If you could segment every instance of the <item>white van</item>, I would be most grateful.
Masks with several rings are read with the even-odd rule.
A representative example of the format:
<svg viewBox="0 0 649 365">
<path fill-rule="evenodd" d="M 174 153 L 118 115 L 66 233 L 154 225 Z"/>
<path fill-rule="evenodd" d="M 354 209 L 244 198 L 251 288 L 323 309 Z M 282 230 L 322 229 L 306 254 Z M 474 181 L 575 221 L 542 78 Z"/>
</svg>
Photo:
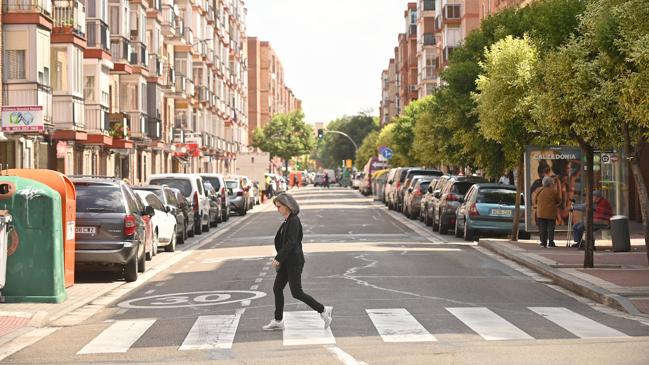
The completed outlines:
<svg viewBox="0 0 649 365">
<path fill-rule="evenodd" d="M 195 217 L 194 222 L 194 231 L 197 235 L 203 232 L 208 232 L 210 228 L 209 223 L 209 218 L 210 204 L 209 199 L 203 185 L 203 180 L 199 174 L 169 173 L 171 174 L 157 174 L 151 175 L 147 183 L 151 185 L 166 185 L 172 188 L 179 189 L 188 202 L 192 207 Z"/>
</svg>

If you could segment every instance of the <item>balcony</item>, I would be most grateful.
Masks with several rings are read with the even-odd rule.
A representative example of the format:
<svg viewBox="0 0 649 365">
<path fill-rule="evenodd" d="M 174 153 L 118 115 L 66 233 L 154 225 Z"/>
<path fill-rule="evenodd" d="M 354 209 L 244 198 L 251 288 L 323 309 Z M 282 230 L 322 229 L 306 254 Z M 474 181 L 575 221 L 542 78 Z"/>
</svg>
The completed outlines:
<svg viewBox="0 0 649 365">
<path fill-rule="evenodd" d="M 29 82 L 27 83 L 17 83 L 5 84 L 2 86 L 3 96 L 3 105 L 8 106 L 43 106 L 43 118 L 45 123 L 52 123 L 52 96 L 51 87 L 33 82 Z"/>
<path fill-rule="evenodd" d="M 87 21 L 87 48 L 92 48 L 101 49 L 105 51 L 109 51 L 109 39 L 110 33 L 107 24 L 99 20 L 94 19 Z"/>
<path fill-rule="evenodd" d="M 201 102 L 206 102 L 209 100 L 208 93 L 208 88 L 205 86 L 198 86 L 198 100 Z"/>
<path fill-rule="evenodd" d="M 168 92 L 172 91 L 173 88 L 175 88 L 175 80 L 176 80 L 174 68 L 169 65 L 168 63 L 164 63 L 163 66 L 163 74 L 161 75 L 163 79 L 163 81 L 161 85 L 163 89 L 163 91 Z"/>
<path fill-rule="evenodd" d="M 74 34 L 84 39 L 86 35 L 86 16 L 84 4 L 78 0 L 54 0 L 53 19 L 53 33 L 62 34 Z"/>
<path fill-rule="evenodd" d="M 185 27 L 183 32 L 182 37 L 185 41 L 187 45 L 193 45 L 194 43 L 193 31 L 192 30 L 190 27 Z"/>
<path fill-rule="evenodd" d="M 438 75 L 436 66 L 426 66 L 422 71 L 420 76 L 422 81 L 433 81 L 437 80 Z"/>
<path fill-rule="evenodd" d="M 39 13 L 48 17 L 51 17 L 52 13 L 52 4 L 51 0 L 2 0 L 4 13 L 14 12 L 35 13 Z"/>
<path fill-rule="evenodd" d="M 186 80 L 187 80 L 185 76 L 180 74 L 177 74 L 175 80 L 175 87 L 176 95 L 182 95 L 186 90 L 185 91 L 186 85 Z"/>
<path fill-rule="evenodd" d="M 91 106 L 86 104 L 85 108 L 85 124 L 87 132 L 97 134 L 97 133 L 101 134 L 110 130 L 110 125 L 109 121 L 108 114 L 105 110 L 98 105 Z"/>
<path fill-rule="evenodd" d="M 436 45 L 436 38 L 434 33 L 424 33 L 423 36 L 423 45 L 426 46 L 432 46 Z"/>
<path fill-rule="evenodd" d="M 147 48 L 145 44 L 140 42 L 131 42 L 131 51 L 129 61 L 130 65 L 138 66 L 147 67 Z"/>
<path fill-rule="evenodd" d="M 190 98 L 194 96 L 195 94 L 195 90 L 193 81 L 189 79 L 186 79 L 185 84 L 186 89 L 185 90 L 187 97 Z"/>
<path fill-rule="evenodd" d="M 176 33 L 177 22 L 177 18 L 172 5 L 164 4 L 162 7 L 162 32 L 165 37 L 175 37 Z"/>
<path fill-rule="evenodd" d="M 82 98 L 70 95 L 55 95 L 52 97 L 53 107 L 53 123 L 57 129 L 80 130 L 85 130 L 84 99 Z"/>
<path fill-rule="evenodd" d="M 448 4 L 443 6 L 442 12 L 445 24 L 450 23 L 454 23 L 454 24 L 458 23 L 461 19 L 461 4 Z"/>
<path fill-rule="evenodd" d="M 128 63 L 132 52 L 131 51 L 130 41 L 120 36 L 116 36 L 111 39 L 110 53 L 111 51 L 113 61 L 117 63 Z"/>
<path fill-rule="evenodd" d="M 456 47 L 448 46 L 443 49 L 443 59 L 444 63 L 447 63 L 449 61 L 452 54 L 455 48 Z"/>
<path fill-rule="evenodd" d="M 144 113 L 138 112 L 129 112 L 131 113 L 126 113 L 130 122 L 130 136 L 135 139 L 142 139 L 147 137 L 148 116 Z"/>
<path fill-rule="evenodd" d="M 162 76 L 163 72 L 163 65 L 162 60 L 158 55 L 154 54 L 150 54 L 148 57 L 148 71 L 156 76 Z"/>
</svg>

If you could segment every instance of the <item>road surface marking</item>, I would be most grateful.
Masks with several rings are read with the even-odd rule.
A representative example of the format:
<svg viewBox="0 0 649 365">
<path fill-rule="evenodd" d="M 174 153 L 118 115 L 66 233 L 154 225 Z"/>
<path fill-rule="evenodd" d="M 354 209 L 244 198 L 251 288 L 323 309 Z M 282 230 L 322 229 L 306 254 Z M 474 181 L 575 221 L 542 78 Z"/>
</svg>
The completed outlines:
<svg viewBox="0 0 649 365">
<path fill-rule="evenodd" d="M 534 339 L 532 337 L 518 328 L 487 308 L 483 307 L 461 307 L 457 308 L 445 308 L 461 321 L 486 340 L 513 340 Z"/>
<path fill-rule="evenodd" d="M 423 342 L 436 341 L 436 338 L 432 335 L 404 308 L 394 308 L 390 309 L 365 309 L 384 342 Z"/>
<path fill-rule="evenodd" d="M 258 285 L 252 285 L 250 288 L 250 290 L 256 290 L 258 289 Z"/>
<path fill-rule="evenodd" d="M 338 347 L 336 346 L 330 346 L 326 348 L 328 349 L 327 350 L 335 355 L 337 359 L 341 361 L 344 365 L 368 365 L 368 364 L 362 361 L 357 360 L 347 353 Z"/>
<path fill-rule="evenodd" d="M 142 319 L 140 320 L 124 320 L 116 322 L 106 329 L 80 350 L 77 354 L 115 353 L 122 353 L 127 351 L 154 323 L 156 319 Z"/>
<path fill-rule="evenodd" d="M 577 336 L 581 338 L 599 338 L 622 337 L 630 337 L 625 334 L 612 328 L 606 326 L 563 307 L 529 307 L 529 309 L 544 317 Z"/>
<path fill-rule="evenodd" d="M 145 294 L 146 295 L 150 294 L 156 291 L 154 290 L 156 289 L 153 289 L 146 291 Z"/>
<path fill-rule="evenodd" d="M 262 272 L 258 275 L 262 277 L 267 275 L 267 272 Z"/>
<path fill-rule="evenodd" d="M 264 280 L 261 278 L 257 278 L 256 280 L 255 278 L 255 283 L 260 283 Z"/>
<path fill-rule="evenodd" d="M 223 349 L 231 349 L 239 322 L 244 309 L 238 310 L 234 315 L 219 315 L 199 316 L 192 327 L 178 351 L 190 350 Z"/>
<path fill-rule="evenodd" d="M 302 345 L 335 344 L 335 339 L 330 328 L 324 329 L 323 321 L 318 313 L 314 311 L 296 311 L 292 312 L 284 312 L 285 329 L 283 332 L 283 346 Z"/>
</svg>

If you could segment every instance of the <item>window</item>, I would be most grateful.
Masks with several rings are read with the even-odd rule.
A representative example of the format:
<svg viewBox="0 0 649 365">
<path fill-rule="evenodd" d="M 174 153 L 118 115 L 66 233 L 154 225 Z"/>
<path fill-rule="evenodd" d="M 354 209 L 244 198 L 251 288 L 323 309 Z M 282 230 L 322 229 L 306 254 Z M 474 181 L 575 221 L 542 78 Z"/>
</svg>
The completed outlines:
<svg viewBox="0 0 649 365">
<path fill-rule="evenodd" d="M 25 54 L 26 56 L 26 50 L 5 50 L 5 78 L 9 80 L 12 79 L 17 79 L 22 80 L 26 79 L 25 65 L 26 61 Z"/>
<path fill-rule="evenodd" d="M 66 91 L 68 88 L 67 79 L 67 66 L 68 62 L 66 49 L 52 49 L 51 54 L 52 59 L 51 61 L 53 73 L 52 76 L 52 86 L 54 91 Z"/>
<path fill-rule="evenodd" d="M 90 102 L 95 101 L 95 76 L 87 76 L 85 77 L 84 90 L 84 97 L 87 102 Z"/>
<path fill-rule="evenodd" d="M 461 4 L 453 4 L 451 5 L 447 5 L 445 11 L 446 9 L 445 14 L 447 19 L 459 19 L 461 16 L 460 12 L 461 8 Z"/>
<path fill-rule="evenodd" d="M 145 199 L 146 199 L 147 203 L 156 210 L 162 211 L 166 211 L 165 210 L 164 206 L 158 197 L 154 194 L 148 194 Z"/>
<path fill-rule="evenodd" d="M 435 1 L 433 0 L 424 0 L 423 3 L 423 10 L 427 11 L 430 10 L 435 10 Z"/>
</svg>

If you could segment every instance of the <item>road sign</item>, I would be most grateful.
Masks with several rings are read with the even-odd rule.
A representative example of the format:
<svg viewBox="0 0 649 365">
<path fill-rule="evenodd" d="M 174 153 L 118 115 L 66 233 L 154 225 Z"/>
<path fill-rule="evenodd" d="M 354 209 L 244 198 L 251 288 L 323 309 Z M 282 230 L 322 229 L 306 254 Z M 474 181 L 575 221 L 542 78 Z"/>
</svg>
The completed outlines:
<svg viewBox="0 0 649 365">
<path fill-rule="evenodd" d="M 381 150 L 381 155 L 387 159 L 389 159 L 393 156 L 393 152 L 390 148 L 386 147 L 385 148 Z"/>
<path fill-rule="evenodd" d="M 601 154 L 601 161 L 603 164 L 607 164 L 611 163 L 611 156 L 608 154 Z"/>
</svg>

